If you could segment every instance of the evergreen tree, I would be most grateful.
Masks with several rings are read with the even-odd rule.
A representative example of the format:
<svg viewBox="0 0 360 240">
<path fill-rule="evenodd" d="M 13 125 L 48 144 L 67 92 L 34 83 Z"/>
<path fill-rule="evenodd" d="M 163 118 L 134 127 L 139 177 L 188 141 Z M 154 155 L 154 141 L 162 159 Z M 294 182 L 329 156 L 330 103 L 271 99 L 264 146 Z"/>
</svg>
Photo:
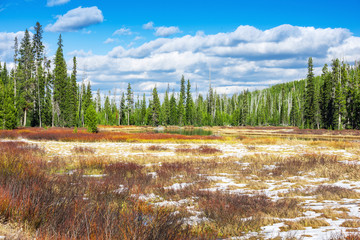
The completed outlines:
<svg viewBox="0 0 360 240">
<path fill-rule="evenodd" d="M 77 76 L 77 64 L 76 57 L 73 57 L 73 68 L 71 76 L 69 79 L 67 91 L 68 111 L 68 126 L 77 126 L 77 117 L 78 101 L 77 97 L 78 93 L 77 94 L 78 87 L 76 82 Z"/>
<path fill-rule="evenodd" d="M 127 101 L 126 109 L 127 111 L 127 125 L 130 125 L 130 122 L 131 114 L 133 110 L 134 101 L 133 97 L 133 93 L 131 88 L 131 84 L 129 83 L 128 82 L 127 95 L 126 99 Z"/>
<path fill-rule="evenodd" d="M 123 92 L 122 95 L 120 102 L 119 109 L 119 125 L 125 125 L 125 96 Z"/>
<path fill-rule="evenodd" d="M 186 119 L 185 118 L 185 106 L 184 108 L 185 102 L 185 81 L 184 76 L 182 76 L 181 81 L 180 92 L 180 96 L 178 104 L 178 109 L 177 109 L 179 125 L 181 125 L 185 124 Z"/>
<path fill-rule="evenodd" d="M 63 51 L 62 46 L 63 48 L 62 38 L 60 34 L 58 42 L 58 46 L 55 57 L 54 80 L 54 97 L 55 125 L 60 126 L 65 126 L 65 117 L 67 113 L 66 97 L 67 97 L 67 69 L 65 60 L 63 55 Z"/>
<path fill-rule="evenodd" d="M 141 102 L 141 106 L 140 115 L 141 123 L 139 124 L 144 125 L 146 124 L 146 103 L 145 92 L 143 95 L 143 100 Z"/>
<path fill-rule="evenodd" d="M 159 119 L 160 113 L 160 101 L 158 95 L 156 85 L 153 90 L 152 97 L 152 119 L 151 121 L 153 126 L 158 126 L 160 121 L 160 117 Z"/>
<path fill-rule="evenodd" d="M 345 116 L 346 106 L 346 99 L 344 94 L 343 93 L 343 85 L 341 85 L 345 82 L 341 80 L 342 77 L 340 63 L 339 59 L 334 59 L 332 65 L 332 82 L 333 80 L 335 86 L 334 103 L 334 115 L 333 119 L 334 121 L 333 126 L 340 130 L 341 129 L 343 128 L 343 121 Z"/>
<path fill-rule="evenodd" d="M 321 96 L 320 101 L 321 114 L 321 118 L 323 127 L 328 128 L 326 129 L 332 128 L 333 121 L 333 117 L 334 113 L 333 112 L 334 108 L 333 103 L 334 105 L 333 96 L 333 83 L 331 79 L 331 75 L 328 70 L 328 66 L 329 65 L 325 64 L 322 70 L 322 74 L 321 76 L 323 84 L 320 90 L 320 94 Z"/>
<path fill-rule="evenodd" d="M 96 133 L 97 131 L 97 115 L 95 109 L 93 105 L 93 103 L 91 103 L 88 107 L 86 111 L 85 120 L 86 118 L 85 122 L 88 129 L 88 132 L 92 133 Z"/>
<path fill-rule="evenodd" d="M 168 94 L 169 90 L 169 87 L 168 87 L 165 93 L 163 105 L 162 111 L 163 113 L 163 123 L 166 125 L 170 124 L 170 103 Z"/>
<path fill-rule="evenodd" d="M 27 113 L 31 110 L 33 106 L 34 96 L 34 80 L 32 75 L 34 67 L 34 54 L 33 47 L 30 40 L 30 35 L 27 29 L 26 30 L 24 36 L 21 43 L 19 53 L 20 53 L 19 64 L 17 71 L 17 77 L 19 80 L 19 85 L 18 90 L 20 94 L 18 97 L 18 103 L 19 107 L 22 111 L 23 126 L 26 126 L 27 122 Z"/>
<path fill-rule="evenodd" d="M 313 128 L 314 128 L 315 120 L 315 88 L 314 81 L 313 66 L 312 59 L 311 56 L 308 60 L 308 73 L 307 78 L 306 95 L 305 100 L 304 119 L 306 127 Z"/>
<path fill-rule="evenodd" d="M 190 81 L 189 79 L 187 83 L 186 100 L 186 123 L 189 125 L 193 124 L 193 120 L 194 116 L 193 112 L 194 110 L 194 104 L 191 93 L 191 88 Z"/>
<path fill-rule="evenodd" d="M 169 121 L 170 125 L 174 125 L 178 124 L 178 120 L 177 107 L 176 100 L 174 92 L 171 94 L 170 101 L 170 117 Z"/>
<path fill-rule="evenodd" d="M 41 128 L 42 124 L 42 110 L 44 106 L 45 88 L 45 84 L 44 71 L 42 66 L 44 59 L 44 46 L 42 42 L 42 34 L 43 32 L 42 27 L 38 21 L 34 27 L 35 33 L 33 36 L 33 45 L 35 60 L 35 81 L 36 89 L 34 109 L 34 116 L 32 120 L 33 124 L 31 125 L 35 126 L 39 125 Z"/>
<path fill-rule="evenodd" d="M 14 105 L 14 96 L 13 87 L 10 83 L 6 88 L 5 90 L 4 106 L 4 128 L 7 129 L 14 129 L 16 126 L 17 121 L 16 118 L 16 109 Z"/>
</svg>

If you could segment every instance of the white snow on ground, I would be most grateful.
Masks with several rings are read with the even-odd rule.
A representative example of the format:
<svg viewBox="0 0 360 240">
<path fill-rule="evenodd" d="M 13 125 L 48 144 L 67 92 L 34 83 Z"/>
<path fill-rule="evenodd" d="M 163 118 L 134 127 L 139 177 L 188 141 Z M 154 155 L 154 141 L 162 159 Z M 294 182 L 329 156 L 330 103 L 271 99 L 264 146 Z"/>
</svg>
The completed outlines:
<svg viewBox="0 0 360 240">
<path fill-rule="evenodd" d="M 75 146 L 92 148 L 96 151 L 96 156 L 112 156 L 120 159 L 130 156 L 143 156 L 145 160 L 151 156 L 162 157 L 175 157 L 179 155 L 175 152 L 177 148 L 182 148 L 184 144 L 164 143 L 160 144 L 167 149 L 164 151 L 147 151 L 148 147 L 159 144 L 153 143 L 100 142 L 81 143 L 48 141 L 36 141 L 24 139 L 12 140 L 6 140 L 2 139 L 3 142 L 21 141 L 37 145 L 44 150 L 49 158 L 57 156 L 70 156 L 75 154 L 71 151 Z M 360 182 L 354 181 L 341 181 L 330 183 L 328 178 L 315 178 L 311 172 L 303 173 L 299 176 L 289 177 L 281 181 L 269 180 L 261 182 L 267 188 L 259 190 L 255 190 L 248 188 L 248 184 L 242 183 L 237 183 L 233 178 L 232 174 L 224 173 L 218 173 L 217 175 L 205 176 L 208 180 L 214 182 L 213 186 L 205 190 L 216 191 L 226 191 L 230 193 L 255 194 L 265 194 L 273 200 L 279 200 L 279 194 L 288 192 L 297 181 L 304 181 L 308 183 L 304 187 L 308 186 L 313 187 L 313 184 L 317 184 L 337 186 L 354 190 L 360 193 Z M 292 156 L 304 152 L 313 151 L 315 147 L 311 147 L 304 145 L 256 145 L 253 149 L 241 143 L 218 143 L 214 144 L 205 144 L 222 151 L 216 156 L 222 158 L 233 157 L 240 159 L 234 163 L 241 165 L 245 169 L 252 165 L 246 162 L 241 162 L 242 157 L 257 154 L 273 154 L 283 156 L 281 157 Z M 246 235 L 248 237 L 252 235 L 263 234 L 265 238 L 294 236 L 306 239 L 328 239 L 335 233 L 346 232 L 346 228 L 339 226 L 347 219 L 340 219 L 336 220 L 326 219 L 330 226 L 313 229 L 311 227 L 301 230 L 281 232 L 280 227 L 285 226 L 283 222 L 263 227 L 261 233 L 250 233 Z M 314 211 L 326 208 L 338 208 L 343 207 L 349 209 L 348 214 L 350 218 L 360 218 L 359 208 L 360 204 L 360 200 L 356 199 L 343 199 L 339 201 L 326 201 L 318 202 L 314 196 L 299 197 L 305 201 L 302 204 L 304 208 L 309 210 L 304 212 L 302 217 L 293 219 L 281 219 L 295 221 L 302 218 L 319 218 L 321 214 Z M 142 200 L 151 202 L 155 205 L 160 206 L 174 206 L 190 205 L 191 199 L 183 199 L 179 201 L 166 201 L 159 196 L 152 194 L 145 195 L 142 194 L 133 196 Z M 345 150 L 332 150 L 328 148 L 320 147 L 316 147 L 316 152 L 321 153 L 341 156 L 341 161 L 345 164 L 360 164 L 360 162 L 357 156 Z M 191 224 L 197 224 L 202 221 L 208 220 L 200 217 L 202 213 L 195 211 L 188 206 L 188 211 L 194 215 L 185 220 Z M 178 190 L 195 183 L 175 183 L 171 185 L 164 188 L 169 189 Z M 128 189 L 121 184 L 115 192 L 120 193 Z M 275 168 L 275 165 L 263 165 L 263 170 L 271 170 Z M 207 155 L 197 155 L 192 157 L 206 159 L 214 157 Z M 254 175 L 246 179 L 249 181 L 257 181 L 258 177 Z M 162 163 L 148 163 L 144 167 L 150 167 Z M 149 172 L 148 174 L 155 178 L 157 177 L 157 172 Z M 196 148 L 204 144 L 186 144 Z M 87 175 L 87 177 L 103 177 L 103 175 Z M 233 239 L 244 239 L 242 237 Z M 181 179 L 181 175 L 176 177 Z"/>
<path fill-rule="evenodd" d="M 180 190 L 180 189 L 184 188 L 193 184 L 194 183 L 176 183 L 172 185 L 167 187 L 164 187 L 164 189 Z"/>
</svg>

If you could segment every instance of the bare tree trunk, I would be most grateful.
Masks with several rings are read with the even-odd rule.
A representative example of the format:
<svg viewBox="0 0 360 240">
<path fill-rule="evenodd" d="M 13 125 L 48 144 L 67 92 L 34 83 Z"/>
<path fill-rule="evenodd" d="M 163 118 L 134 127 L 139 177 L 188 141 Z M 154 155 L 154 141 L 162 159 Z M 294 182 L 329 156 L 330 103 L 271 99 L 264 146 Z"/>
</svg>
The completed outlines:
<svg viewBox="0 0 360 240">
<path fill-rule="evenodd" d="M 26 126 L 27 114 L 27 109 L 25 109 L 24 115 L 24 119 L 23 126 L 25 127 Z"/>
</svg>

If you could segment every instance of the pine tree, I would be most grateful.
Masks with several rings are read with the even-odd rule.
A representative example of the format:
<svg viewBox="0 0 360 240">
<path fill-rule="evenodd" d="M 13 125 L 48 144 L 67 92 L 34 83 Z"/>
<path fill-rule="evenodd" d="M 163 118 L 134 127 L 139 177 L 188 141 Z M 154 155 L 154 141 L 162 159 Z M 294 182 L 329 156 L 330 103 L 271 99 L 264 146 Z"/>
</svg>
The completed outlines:
<svg viewBox="0 0 360 240">
<path fill-rule="evenodd" d="M 169 121 L 170 125 L 174 125 L 178 124 L 178 120 L 177 107 L 176 100 L 174 92 L 171 94 L 170 101 L 170 117 Z"/>
<path fill-rule="evenodd" d="M 125 96 L 123 92 L 122 95 L 120 102 L 119 109 L 119 125 L 125 125 Z"/>
<path fill-rule="evenodd" d="M 170 124 L 170 103 L 168 94 L 169 90 L 169 85 L 165 93 L 163 105 L 162 111 L 163 113 L 163 123 L 166 125 Z"/>
<path fill-rule="evenodd" d="M 20 53 L 19 64 L 17 71 L 17 77 L 19 80 L 19 85 L 18 90 L 20 94 L 19 98 L 17 102 L 18 102 L 19 107 L 22 111 L 23 126 L 26 126 L 27 122 L 27 113 L 31 110 L 33 106 L 34 96 L 34 80 L 32 75 L 34 67 L 34 54 L 33 47 L 30 40 L 30 35 L 27 29 L 26 30 L 24 36 L 21 43 L 19 53 Z"/>
<path fill-rule="evenodd" d="M 180 91 L 180 95 L 178 105 L 177 111 L 178 115 L 178 120 L 180 125 L 186 124 L 185 123 L 186 119 L 185 118 L 185 106 L 184 108 L 185 102 L 185 81 L 184 76 L 182 76 L 181 81 Z"/>
<path fill-rule="evenodd" d="M 38 21 L 34 27 L 35 33 L 33 36 L 33 44 L 35 59 L 35 83 L 36 87 L 35 102 L 34 111 L 33 126 L 39 125 L 41 128 L 42 124 L 42 110 L 44 106 L 45 88 L 45 84 L 44 71 L 42 65 L 43 65 L 44 57 L 44 46 L 42 42 L 42 34 L 43 32 L 42 27 Z"/>
<path fill-rule="evenodd" d="M 72 73 L 70 79 L 68 90 L 69 108 L 69 126 L 77 126 L 77 109 L 78 103 L 77 94 L 78 96 L 77 90 L 78 88 L 76 80 L 77 80 L 77 62 L 76 57 L 73 57 L 73 68 Z"/>
<path fill-rule="evenodd" d="M 160 115 L 160 101 L 158 95 L 156 85 L 153 90 L 152 99 L 152 125 L 154 126 L 158 126 L 160 121 L 159 117 Z"/>
<path fill-rule="evenodd" d="M 127 95 L 126 99 L 127 101 L 126 109 L 127 113 L 127 125 L 130 125 L 130 122 L 131 114 L 133 110 L 134 104 L 133 93 L 131 88 L 131 84 L 129 83 L 128 82 Z"/>
<path fill-rule="evenodd" d="M 190 80 L 189 79 L 187 83 L 186 100 L 186 124 L 190 125 L 193 124 L 193 120 L 194 116 L 193 112 L 194 108 L 194 104 L 190 90 L 191 90 Z"/>
<path fill-rule="evenodd" d="M 63 48 L 62 38 L 60 34 L 58 42 L 58 48 L 56 52 L 55 58 L 54 79 L 54 93 L 53 91 L 54 99 L 55 116 L 56 118 L 55 125 L 60 126 L 65 126 L 65 118 L 67 107 L 66 102 L 67 92 L 66 94 L 67 88 L 67 69 L 65 60 L 63 55 L 63 51 L 62 46 Z"/>
<path fill-rule="evenodd" d="M 14 105 L 14 96 L 13 87 L 10 83 L 6 88 L 5 90 L 4 106 L 4 128 L 7 129 L 14 129 L 16 126 L 17 121 L 16 118 L 16 109 Z"/>
<path fill-rule="evenodd" d="M 315 122 L 315 88 L 314 81 L 313 66 L 312 59 L 311 56 L 308 60 L 308 73 L 307 78 L 306 95 L 305 100 L 304 119 L 306 127 L 313 128 L 314 128 Z"/>
<path fill-rule="evenodd" d="M 345 117 L 346 105 L 346 101 L 345 96 L 343 93 L 343 88 L 342 84 L 343 84 L 340 63 L 339 59 L 334 59 L 332 65 L 332 82 L 333 80 L 335 86 L 334 103 L 334 115 L 333 119 L 334 121 L 333 126 L 337 128 L 339 130 L 343 128 L 343 118 Z"/>
<path fill-rule="evenodd" d="M 86 125 L 88 128 L 88 132 L 92 133 L 96 133 L 97 131 L 97 115 L 95 109 L 93 105 L 93 103 L 91 103 L 88 107 L 86 111 L 85 120 Z"/>
<path fill-rule="evenodd" d="M 143 100 L 141 102 L 141 108 L 140 112 L 141 120 L 141 125 L 145 125 L 146 123 L 146 101 L 145 92 L 143 95 Z"/>
</svg>

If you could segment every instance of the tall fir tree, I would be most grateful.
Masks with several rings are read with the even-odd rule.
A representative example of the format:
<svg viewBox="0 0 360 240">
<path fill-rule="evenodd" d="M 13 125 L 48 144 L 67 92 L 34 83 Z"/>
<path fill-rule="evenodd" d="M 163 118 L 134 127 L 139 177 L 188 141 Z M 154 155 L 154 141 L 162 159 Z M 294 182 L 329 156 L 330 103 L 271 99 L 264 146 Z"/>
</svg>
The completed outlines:
<svg viewBox="0 0 360 240">
<path fill-rule="evenodd" d="M 65 116 L 67 113 L 66 96 L 67 98 L 67 69 L 65 60 L 63 54 L 63 44 L 61 35 L 59 35 L 58 43 L 58 47 L 56 52 L 54 64 L 55 64 L 54 73 L 54 90 L 53 92 L 54 98 L 55 126 L 65 126 Z"/>
<path fill-rule="evenodd" d="M 156 85 L 153 90 L 152 97 L 152 119 L 151 121 L 153 126 L 158 126 L 160 121 L 160 100 L 158 95 Z"/>
<path fill-rule="evenodd" d="M 42 126 L 42 109 L 44 108 L 45 96 L 45 81 L 43 65 L 44 59 L 44 46 L 42 42 L 42 36 L 43 32 L 42 27 L 38 21 L 34 27 L 35 33 L 33 36 L 33 45 L 35 60 L 35 91 L 34 112 L 32 121 L 34 126 Z"/>
<path fill-rule="evenodd" d="M 194 123 L 193 121 L 194 119 L 194 103 L 192 97 L 191 90 L 191 86 L 190 81 L 189 79 L 187 83 L 186 98 L 186 124 L 190 125 Z"/>
<path fill-rule="evenodd" d="M 132 84 L 128 83 L 126 99 L 127 103 L 126 107 L 127 115 L 127 125 L 130 125 L 131 121 L 131 116 L 134 106 L 133 91 L 132 93 L 131 85 Z"/>
<path fill-rule="evenodd" d="M 314 128 L 315 122 L 315 87 L 314 83 L 313 62 L 311 56 L 308 60 L 308 69 L 307 82 L 305 96 L 305 103 L 304 116 L 305 126 L 310 128 Z"/>
<path fill-rule="evenodd" d="M 22 114 L 21 118 L 24 126 L 26 126 L 28 118 L 28 112 L 33 108 L 34 94 L 34 81 L 33 77 L 34 63 L 34 53 L 32 43 L 31 45 L 30 35 L 27 29 L 26 30 L 23 39 L 22 39 L 19 52 L 20 56 L 19 61 L 19 65 L 17 69 L 17 74 L 16 78 L 19 80 L 18 85 L 18 101 L 17 99 L 18 106 L 21 110 Z"/>
<path fill-rule="evenodd" d="M 77 61 L 76 57 L 73 57 L 73 66 L 72 73 L 70 79 L 68 91 L 69 95 L 69 125 L 72 126 L 77 126 L 77 119 L 78 99 L 78 94 L 77 89 L 78 91 L 77 80 Z"/>
</svg>

